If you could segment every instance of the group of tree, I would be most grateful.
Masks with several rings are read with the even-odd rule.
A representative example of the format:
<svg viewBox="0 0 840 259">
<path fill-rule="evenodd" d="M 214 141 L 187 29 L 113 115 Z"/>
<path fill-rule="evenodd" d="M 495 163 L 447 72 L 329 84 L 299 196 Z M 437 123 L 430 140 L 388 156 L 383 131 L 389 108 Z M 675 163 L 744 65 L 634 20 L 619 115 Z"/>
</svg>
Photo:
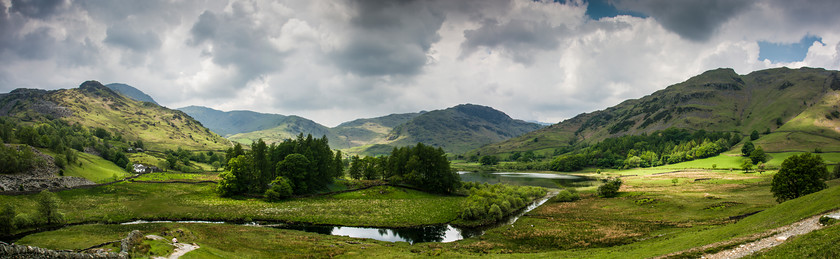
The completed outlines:
<svg viewBox="0 0 840 259">
<path fill-rule="evenodd" d="M 469 195 L 463 204 L 459 215 L 460 219 L 467 221 L 476 221 L 482 224 L 498 221 L 505 216 L 522 208 L 535 199 L 543 196 L 547 193 L 544 188 L 529 186 L 517 186 L 501 184 L 497 184 L 491 185 L 486 183 L 464 182 L 463 187 L 469 191 Z"/>
<path fill-rule="evenodd" d="M 393 149 L 390 155 L 386 156 L 360 158 L 356 156 L 351 157 L 348 173 L 351 178 L 358 179 L 376 180 L 381 179 L 397 184 L 407 184 L 433 193 L 451 193 L 460 187 L 460 178 L 450 167 L 450 163 L 442 149 L 419 143 L 415 146 L 408 146 Z"/>
<path fill-rule="evenodd" d="M 626 168 L 649 167 L 676 163 L 714 156 L 728 150 L 742 139 L 741 135 L 727 132 L 708 132 L 701 130 L 694 132 L 684 129 L 671 128 L 647 134 L 609 138 L 591 146 L 581 146 L 568 153 L 556 157 L 550 164 L 551 169 L 557 171 L 577 171 L 587 167 L 612 168 Z"/>
<path fill-rule="evenodd" d="M 35 213 L 20 213 L 14 205 L 10 203 L 3 206 L 0 211 L 0 234 L 9 235 L 13 234 L 18 230 L 36 226 L 62 224 L 66 221 L 64 215 L 58 209 L 61 201 L 55 193 L 44 190 L 35 197 L 36 205 L 36 209 Z"/>
<path fill-rule="evenodd" d="M 58 167 L 63 168 L 68 165 L 76 163 L 78 156 L 77 152 L 89 152 L 94 153 L 122 168 L 126 168 L 130 162 L 124 151 L 131 145 L 118 133 L 114 133 L 102 128 L 88 128 L 76 123 L 72 125 L 61 119 L 54 119 L 43 122 L 24 122 L 12 117 L 0 117 L 0 143 L 15 144 L 22 144 L 28 146 L 48 149 L 55 153 L 54 162 Z M 29 156 L 26 147 L 4 147 L 0 152 L 3 173 L 14 173 L 23 171 L 31 167 L 39 157 Z"/>
<path fill-rule="evenodd" d="M 163 169 L 172 169 L 184 172 L 190 172 L 194 170 L 192 167 L 194 162 L 204 163 L 209 164 L 216 170 L 223 167 L 226 163 L 224 158 L 224 154 L 211 151 L 189 151 L 180 147 L 176 150 L 169 149 L 163 152 L 165 160 L 161 161 L 158 166 Z"/>
<path fill-rule="evenodd" d="M 334 178 L 343 176 L 343 162 L 339 151 L 334 152 L 330 149 L 326 136 L 319 138 L 314 138 L 310 135 L 305 137 L 301 134 L 295 139 L 288 139 L 282 142 L 268 145 L 261 139 L 253 142 L 250 150 L 245 151 L 239 143 L 226 151 L 226 155 L 229 159 L 226 164 L 227 171 L 220 174 L 221 180 L 217 186 L 217 191 L 223 196 L 228 196 L 244 194 L 263 194 L 272 199 L 281 199 L 292 195 L 310 193 L 325 189 L 333 182 Z"/>
</svg>

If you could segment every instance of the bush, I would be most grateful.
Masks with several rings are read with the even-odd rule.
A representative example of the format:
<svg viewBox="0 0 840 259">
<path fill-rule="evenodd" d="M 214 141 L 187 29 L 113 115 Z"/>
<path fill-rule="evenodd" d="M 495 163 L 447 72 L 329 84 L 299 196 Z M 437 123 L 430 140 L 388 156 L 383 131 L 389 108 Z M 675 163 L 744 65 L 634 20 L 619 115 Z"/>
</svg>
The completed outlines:
<svg viewBox="0 0 840 259">
<path fill-rule="evenodd" d="M 783 161 L 780 169 L 777 174 L 773 177 L 771 184 L 771 191 L 778 202 L 782 202 L 786 200 L 793 199 L 828 188 L 825 180 L 828 174 L 827 169 L 820 156 L 809 153 L 791 156 Z"/>
<path fill-rule="evenodd" d="M 0 234 L 4 234 L 8 235 L 13 233 L 17 229 L 15 224 L 14 219 L 16 215 L 15 208 L 10 204 L 6 204 L 3 208 L 2 212 L 0 212 Z"/>
<path fill-rule="evenodd" d="M 492 217 L 497 220 L 500 220 L 503 216 L 502 210 L 501 209 L 497 204 L 493 204 L 490 208 L 488 212 L 488 214 Z"/>
<path fill-rule="evenodd" d="M 838 220 L 836 219 L 825 216 L 823 216 L 819 218 L 819 223 L 824 226 L 832 225 L 838 222 Z"/>
<path fill-rule="evenodd" d="M 552 198 L 551 202 L 571 202 L 576 201 L 580 199 L 580 196 L 575 189 L 567 189 L 559 192 L 556 196 Z"/>
<path fill-rule="evenodd" d="M 599 196 L 607 198 L 614 197 L 618 195 L 618 190 L 619 190 L 622 183 L 621 179 L 617 178 L 612 178 L 610 179 L 604 180 L 604 184 L 598 187 L 597 192 L 598 196 Z"/>
<path fill-rule="evenodd" d="M 265 192 L 265 196 L 268 200 L 275 201 L 281 200 L 292 196 L 292 187 L 289 180 L 281 176 L 276 177 L 270 184 L 269 189 Z"/>
</svg>

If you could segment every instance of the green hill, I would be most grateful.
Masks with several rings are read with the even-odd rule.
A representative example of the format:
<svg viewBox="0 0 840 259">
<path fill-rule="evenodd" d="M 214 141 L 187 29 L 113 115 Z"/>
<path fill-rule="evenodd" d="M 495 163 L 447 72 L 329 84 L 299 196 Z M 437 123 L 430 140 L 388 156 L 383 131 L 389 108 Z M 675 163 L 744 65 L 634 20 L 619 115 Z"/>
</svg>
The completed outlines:
<svg viewBox="0 0 840 259">
<path fill-rule="evenodd" d="M 840 92 L 840 76 L 837 71 L 811 68 L 792 69 L 777 68 L 753 72 L 746 75 L 738 75 L 731 69 L 718 69 L 709 71 L 641 98 L 628 100 L 607 109 L 579 115 L 554 125 L 499 143 L 486 146 L 469 153 L 476 154 L 497 154 L 518 151 L 541 151 L 545 153 L 578 143 L 592 144 L 610 137 L 648 133 L 672 127 L 695 130 L 736 132 L 747 135 L 754 130 L 771 133 L 757 140 L 757 144 L 764 146 L 766 151 L 774 152 L 794 150 L 811 151 L 815 148 L 821 148 L 825 151 L 840 151 L 840 113 L 837 106 Z"/>
<path fill-rule="evenodd" d="M 361 146 L 379 143 L 384 141 L 393 128 L 409 121 L 424 113 L 423 111 L 416 113 L 394 114 L 375 118 L 359 119 L 343 123 L 331 129 L 338 137 L 348 142 L 350 146 Z"/>
<path fill-rule="evenodd" d="M 112 83 L 105 86 L 114 91 L 135 100 L 143 102 L 150 102 L 159 105 L 152 97 L 143 92 L 136 88 L 129 85 L 117 83 Z"/>
<path fill-rule="evenodd" d="M 297 116 L 288 116 L 276 114 L 259 113 L 251 111 L 222 111 L 200 106 L 189 106 L 177 109 L 188 114 L 216 133 L 223 135 L 230 140 L 245 144 L 250 144 L 254 141 L 261 138 L 268 143 L 278 142 L 295 137 L 299 134 L 310 134 L 317 137 L 327 136 L 333 148 L 348 148 L 347 142 L 334 133 L 327 127 L 308 119 Z"/>
<path fill-rule="evenodd" d="M 386 140 L 387 144 L 394 146 L 412 145 L 419 142 L 441 148 L 450 153 L 462 153 L 480 146 L 505 140 L 541 128 L 541 125 L 512 119 L 504 113 L 489 107 L 470 104 L 463 104 L 448 109 L 431 111 L 420 115 L 404 124 L 397 126 L 390 132 Z"/>
<path fill-rule="evenodd" d="M 88 127 L 98 127 L 120 134 L 129 141 L 143 140 L 147 149 L 158 150 L 183 148 L 197 150 L 221 150 L 230 146 L 230 142 L 204 127 L 198 122 L 183 112 L 162 107 L 150 102 L 141 102 L 123 96 L 95 81 L 86 81 L 77 88 L 55 90 L 19 89 L 0 95 L 0 116 L 8 116 L 17 118 L 23 121 L 43 121 L 49 118 L 62 118 L 71 123 L 76 123 Z"/>
</svg>

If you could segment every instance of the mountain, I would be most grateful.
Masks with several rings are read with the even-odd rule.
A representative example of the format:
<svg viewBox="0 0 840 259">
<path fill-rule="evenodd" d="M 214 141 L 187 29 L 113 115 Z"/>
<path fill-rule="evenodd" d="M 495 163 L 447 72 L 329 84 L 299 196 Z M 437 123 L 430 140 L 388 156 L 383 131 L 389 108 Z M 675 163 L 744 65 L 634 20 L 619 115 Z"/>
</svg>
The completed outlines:
<svg viewBox="0 0 840 259">
<path fill-rule="evenodd" d="M 488 144 L 503 141 L 543 127 L 538 124 L 513 119 L 504 113 L 490 107 L 471 104 L 464 104 L 442 110 L 437 110 L 424 113 L 405 123 L 397 126 L 390 132 L 386 140 L 387 145 L 396 146 L 414 145 L 419 142 L 437 147 L 441 147 L 446 151 L 452 153 L 461 153 Z"/>
<path fill-rule="evenodd" d="M 55 90 L 17 89 L 5 94 L 0 94 L 0 116 L 9 116 L 18 118 L 25 122 L 37 122 L 49 118 L 62 118 L 72 124 L 77 123 L 83 126 L 104 128 L 118 133 L 130 141 L 142 140 L 148 149 L 157 151 L 181 148 L 196 150 L 221 150 L 230 146 L 230 142 L 207 129 L 200 123 L 181 111 L 173 110 L 148 102 L 141 102 L 126 97 L 95 81 L 86 81 L 77 88 Z"/>
<path fill-rule="evenodd" d="M 333 148 L 348 148 L 347 142 L 333 133 L 331 129 L 308 119 L 297 116 L 287 116 L 276 114 L 259 113 L 251 111 L 232 111 L 226 112 L 200 106 L 189 106 L 177 109 L 188 114 L 199 121 L 213 131 L 224 136 L 233 141 L 245 144 L 249 144 L 256 140 L 261 138 L 268 143 L 278 142 L 290 138 L 295 138 L 299 133 L 310 134 L 316 137 L 327 136 Z"/>
<path fill-rule="evenodd" d="M 349 143 L 350 146 L 360 146 L 379 143 L 386 139 L 386 138 L 393 128 L 405 123 L 425 113 L 425 110 L 417 113 L 393 114 L 385 116 L 374 118 L 358 119 L 343 123 L 331 129 L 338 137 Z"/>
<path fill-rule="evenodd" d="M 754 142 L 771 152 L 786 151 L 812 151 L 816 148 L 840 152 L 840 112 L 837 107 L 840 102 L 840 76 L 837 71 L 812 68 L 791 69 L 787 68 L 759 70 L 746 75 L 739 75 L 731 69 L 718 69 L 709 71 L 641 98 L 628 100 L 607 109 L 583 114 L 539 130 L 499 143 L 486 146 L 469 153 L 474 154 L 495 154 L 519 151 L 540 151 L 546 153 L 577 143 L 595 143 L 609 137 L 643 134 L 672 127 L 695 130 L 718 131 L 730 131 L 747 135 L 754 130 L 761 132 L 770 132 Z"/>
<path fill-rule="evenodd" d="M 129 85 L 117 83 L 111 83 L 113 84 L 104 85 L 108 88 L 116 92 L 126 96 L 132 99 L 143 102 L 150 102 L 159 105 L 153 98 L 140 90 L 136 88 Z"/>
</svg>

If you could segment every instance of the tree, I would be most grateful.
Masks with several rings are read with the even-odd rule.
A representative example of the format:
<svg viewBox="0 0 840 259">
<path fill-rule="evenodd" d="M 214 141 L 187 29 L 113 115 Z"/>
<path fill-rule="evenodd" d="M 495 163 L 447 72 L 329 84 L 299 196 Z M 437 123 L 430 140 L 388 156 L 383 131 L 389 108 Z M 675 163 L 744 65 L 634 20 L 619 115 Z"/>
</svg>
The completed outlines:
<svg viewBox="0 0 840 259">
<path fill-rule="evenodd" d="M 752 161 L 753 164 L 758 164 L 763 163 L 767 161 L 767 157 L 761 146 L 757 146 L 750 154 L 749 156 Z"/>
<path fill-rule="evenodd" d="M 353 179 L 354 179 L 358 180 L 362 178 L 363 174 L 363 162 L 361 158 L 357 155 L 355 155 L 350 158 L 351 162 L 349 169 L 349 176 Z"/>
<path fill-rule="evenodd" d="M 818 155 L 807 153 L 791 156 L 783 161 L 780 169 L 777 174 L 773 177 L 771 184 L 771 191 L 778 202 L 797 198 L 827 188 L 825 181 L 828 172 L 822 158 Z"/>
<path fill-rule="evenodd" d="M 758 131 L 756 130 L 754 130 L 750 135 L 750 139 L 753 141 L 757 140 L 759 137 L 760 136 Z"/>
<path fill-rule="evenodd" d="M 291 197 L 293 191 L 289 180 L 279 175 L 276 179 L 271 182 L 269 187 L 265 194 L 265 195 L 268 200 L 275 201 L 281 200 L 286 198 Z"/>
<path fill-rule="evenodd" d="M 605 182 L 600 186 L 598 187 L 597 192 L 598 196 L 604 197 L 608 198 L 617 196 L 621 185 L 622 185 L 622 180 L 619 178 L 610 178 L 612 179 L 602 180 Z"/>
<path fill-rule="evenodd" d="M 14 223 L 14 219 L 16 215 L 15 208 L 11 203 L 5 205 L 0 213 L 0 234 L 10 235 L 15 231 L 16 227 Z"/>
<path fill-rule="evenodd" d="M 741 165 L 741 169 L 744 170 L 745 173 L 751 171 L 754 165 L 751 159 L 744 159 Z"/>
<path fill-rule="evenodd" d="M 755 146 L 754 145 L 751 141 L 746 141 L 748 142 L 745 142 L 741 149 L 741 150 L 743 156 L 748 156 L 755 150 Z"/>
<path fill-rule="evenodd" d="M 47 190 L 43 190 L 42 192 L 38 194 L 37 201 L 37 209 L 41 220 L 45 221 L 47 225 L 62 223 L 64 222 L 64 215 L 58 211 L 58 208 L 60 201 L 56 194 L 52 193 Z"/>
<path fill-rule="evenodd" d="M 495 165 L 499 162 L 497 157 L 496 156 L 492 156 L 489 155 L 481 157 L 480 162 L 483 165 Z"/>
<path fill-rule="evenodd" d="M 276 167 L 277 174 L 290 180 L 290 184 L 296 194 L 306 193 L 310 191 L 310 185 L 307 183 L 312 180 L 311 178 L 309 169 L 310 161 L 302 154 L 295 153 L 287 155 L 284 160 L 279 162 Z"/>
<path fill-rule="evenodd" d="M 221 165 L 219 161 L 213 161 L 211 165 L 212 168 L 214 172 L 219 170 L 218 169 L 222 166 Z"/>
</svg>

